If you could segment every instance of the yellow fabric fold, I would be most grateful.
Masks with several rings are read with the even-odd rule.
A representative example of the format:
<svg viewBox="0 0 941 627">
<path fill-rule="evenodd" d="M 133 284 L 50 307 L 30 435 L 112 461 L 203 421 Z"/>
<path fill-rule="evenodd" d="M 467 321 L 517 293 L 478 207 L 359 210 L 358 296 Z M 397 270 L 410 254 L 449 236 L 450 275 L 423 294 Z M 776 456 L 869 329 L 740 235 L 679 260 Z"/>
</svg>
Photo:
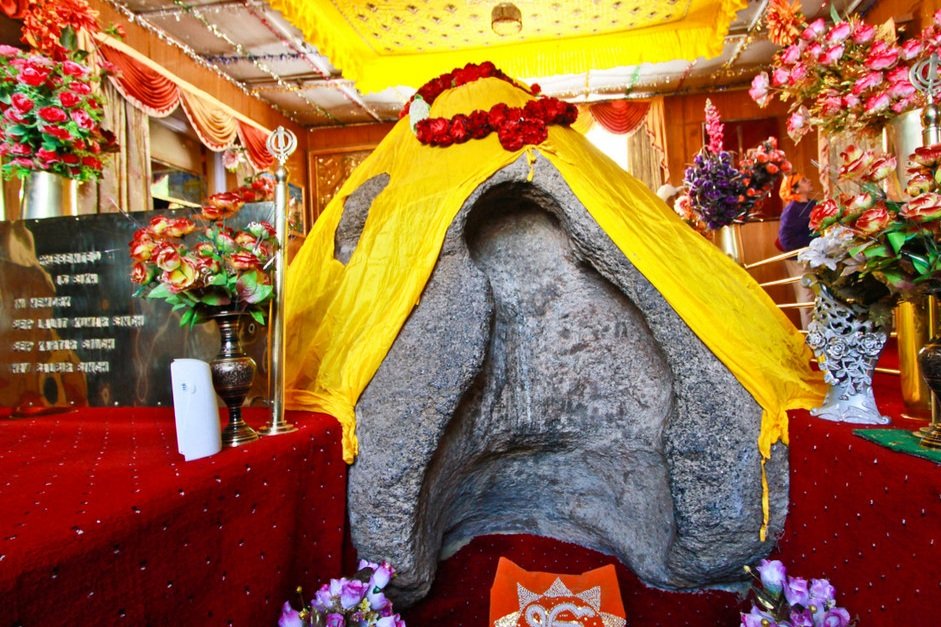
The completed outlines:
<svg viewBox="0 0 941 627">
<path fill-rule="evenodd" d="M 822 383 L 809 367 L 810 355 L 800 334 L 748 274 L 680 220 L 656 195 L 604 156 L 575 130 L 551 125 L 548 139 L 541 145 L 514 152 L 502 150 L 495 135 L 446 148 L 424 147 L 413 135 L 406 120 L 401 120 L 368 159 L 356 169 L 319 218 L 287 273 L 287 324 L 286 400 L 289 408 L 326 412 L 336 417 L 343 427 L 344 460 L 351 463 L 357 454 L 354 406 L 417 302 L 436 262 L 448 227 L 470 194 L 492 174 L 516 160 L 523 152 L 540 153 L 557 168 L 571 189 L 622 252 L 663 295 L 677 313 L 730 370 L 764 410 L 759 448 L 765 458 L 774 442 L 787 437 L 786 409 L 809 406 L 822 398 Z M 485 79 L 443 93 L 432 106 L 432 116 L 447 116 L 488 108 L 498 102 L 520 107 L 530 96 L 499 79 Z M 334 258 L 334 237 L 346 197 L 366 181 L 386 173 L 390 182 L 373 201 L 359 241 L 346 266 Z"/>
<path fill-rule="evenodd" d="M 490 29 L 489 5 L 440 1 L 420 4 L 421 15 L 415 16 L 405 9 L 392 16 L 386 7 L 354 2 L 340 4 L 330 0 L 273 0 L 269 3 L 298 28 L 310 42 L 364 92 L 380 91 L 391 86 L 418 86 L 433 77 L 470 62 L 492 61 L 511 76 L 536 77 L 587 72 L 591 70 L 683 59 L 712 58 L 722 51 L 725 35 L 736 12 L 747 5 L 747 0 L 694 0 L 677 6 L 677 19 L 664 18 L 656 24 L 641 28 L 631 27 L 649 12 L 671 12 L 670 8 L 651 3 L 635 3 L 645 12 L 633 15 L 626 7 L 611 9 L 610 17 L 623 26 L 623 30 L 604 32 L 608 24 L 590 24 L 588 15 L 572 19 L 581 27 L 567 36 L 540 35 L 528 27 L 525 14 L 522 36 L 503 39 L 495 36 Z M 430 17 L 436 17 L 441 24 L 411 39 L 401 36 L 401 32 Z M 602 33 L 590 34 L 598 26 L 602 27 Z M 679 6 L 687 12 L 680 16 Z"/>
</svg>

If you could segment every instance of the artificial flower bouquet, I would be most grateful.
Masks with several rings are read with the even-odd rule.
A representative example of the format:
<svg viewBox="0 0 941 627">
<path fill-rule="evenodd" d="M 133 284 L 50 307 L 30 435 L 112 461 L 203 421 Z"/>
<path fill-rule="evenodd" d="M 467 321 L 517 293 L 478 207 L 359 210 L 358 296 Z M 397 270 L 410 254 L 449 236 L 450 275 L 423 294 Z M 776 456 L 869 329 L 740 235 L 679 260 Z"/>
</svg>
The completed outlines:
<svg viewBox="0 0 941 627">
<path fill-rule="evenodd" d="M 825 579 L 806 579 L 788 576 L 782 562 L 775 560 L 761 560 L 760 565 L 754 570 L 746 566 L 746 571 L 752 575 L 758 585 L 753 585 L 751 591 L 755 599 L 750 612 L 741 614 L 741 625 L 745 627 L 848 627 L 855 624 L 847 610 L 836 605 L 834 587 Z"/>
<path fill-rule="evenodd" d="M 4 159 L 2 174 L 4 178 L 24 177 L 35 171 L 44 171 L 83 181 L 100 178 L 103 167 L 102 159 L 105 154 L 118 151 L 114 135 L 101 127 L 103 112 L 102 99 L 93 91 L 101 77 L 82 63 L 71 60 L 55 60 L 45 55 L 25 52 L 7 45 L 0 45 L 0 150 Z"/>
<path fill-rule="evenodd" d="M 819 18 L 807 24 L 799 3 L 788 0 L 771 0 L 766 17 L 770 40 L 783 47 L 774 55 L 769 72 L 761 72 L 754 78 L 749 94 L 763 108 L 776 93 L 782 101 L 790 101 L 787 132 L 796 143 L 815 125 L 830 134 L 846 131 L 879 131 L 890 118 L 922 105 L 922 97 L 909 80 L 909 68 L 925 51 L 925 35 L 900 43 L 891 22 L 875 28 L 853 15 L 843 20 L 832 7 L 830 21 Z"/>
<path fill-rule="evenodd" d="M 357 573 L 350 578 L 332 579 L 321 587 L 309 603 L 301 599 L 301 610 L 295 610 L 288 601 L 284 603 L 281 616 L 278 623 L 279 627 L 405 627 L 405 622 L 394 612 L 391 600 L 386 597 L 383 591 L 396 572 L 388 562 L 376 563 L 360 560 Z"/>
<path fill-rule="evenodd" d="M 776 138 L 770 137 L 754 148 L 748 150 L 741 160 L 737 162 L 732 152 L 723 149 L 724 127 L 717 109 L 707 98 L 705 109 L 707 143 L 694 158 L 693 164 L 686 169 L 684 177 L 685 190 L 676 201 L 675 209 L 685 221 L 698 230 L 716 230 L 737 220 L 743 220 L 769 196 L 778 176 L 791 170 L 792 166 L 778 147 Z"/>
<path fill-rule="evenodd" d="M 828 289 L 841 300 L 868 306 L 873 311 L 887 316 L 897 302 L 922 293 L 938 293 L 941 289 L 941 253 L 937 239 L 941 218 L 941 146 L 920 147 L 910 156 L 908 172 L 911 176 L 906 192 L 911 198 L 906 201 L 890 200 L 883 188 L 883 182 L 896 168 L 895 157 L 851 146 L 843 152 L 837 181 L 841 189 L 837 195 L 818 204 L 810 214 L 810 228 L 818 236 L 798 258 L 808 266 L 813 280 Z"/>
<path fill-rule="evenodd" d="M 226 225 L 226 220 L 235 216 L 246 201 L 265 200 L 264 190 L 270 190 L 271 183 L 253 181 L 233 192 L 222 192 L 209 197 L 197 217 L 203 225 L 187 217 L 172 218 L 165 216 L 154 217 L 149 225 L 136 231 L 129 245 L 132 262 L 131 281 L 140 286 L 134 294 L 151 299 L 163 299 L 176 310 L 183 310 L 179 325 L 186 326 L 205 321 L 211 310 L 227 309 L 248 312 L 259 324 L 264 324 L 266 305 L 273 295 L 271 271 L 274 257 L 279 247 L 274 228 L 267 222 L 252 222 L 238 231 Z"/>
</svg>

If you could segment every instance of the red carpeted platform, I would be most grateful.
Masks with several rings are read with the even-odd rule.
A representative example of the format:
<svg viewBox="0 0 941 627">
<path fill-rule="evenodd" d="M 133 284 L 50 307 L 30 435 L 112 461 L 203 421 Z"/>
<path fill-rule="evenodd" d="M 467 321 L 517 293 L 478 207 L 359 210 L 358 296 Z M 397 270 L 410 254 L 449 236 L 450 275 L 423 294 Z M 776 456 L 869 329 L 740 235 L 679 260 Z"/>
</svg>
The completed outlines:
<svg viewBox="0 0 941 627">
<path fill-rule="evenodd" d="M 13 421 L 0 418 L 0 625 L 275 625 L 280 606 L 298 582 L 342 571 L 346 470 L 341 458 L 338 424 L 326 415 L 290 414 L 300 431 L 265 439 L 200 460 L 185 462 L 177 452 L 172 409 L 108 408 Z M 257 427 L 265 421 L 261 413 L 247 409 L 246 420 Z"/>
<path fill-rule="evenodd" d="M 311 594 L 318 583 L 352 570 L 356 558 L 345 539 L 345 466 L 341 461 L 338 426 L 328 416 L 294 415 L 302 430 L 187 463 L 177 454 L 172 414 L 168 409 L 113 408 L 15 421 L 0 419 L 0 625 L 275 625 L 281 604 L 301 584 Z M 864 626 L 935 625 L 941 594 L 941 465 L 895 453 L 853 435 L 853 426 L 824 422 L 797 411 L 791 421 L 791 510 L 774 556 L 783 560 L 792 575 L 831 578 L 839 599 Z M 615 561 L 606 555 L 554 540 L 523 535 L 479 537 L 441 565 L 429 597 L 403 614 L 411 627 L 448 626 L 483 627 L 487 622 L 489 591 L 499 556 L 506 556 L 526 569 L 575 574 Z M 616 565 L 629 625 L 737 626 L 741 601 L 732 592 L 678 593 L 647 588 L 624 566 Z M 876 388 L 881 410 L 896 417 L 902 412 L 895 378 L 877 374 Z M 264 417 L 249 411 L 248 420 L 259 425 Z M 897 418 L 896 426 L 919 426 Z"/>
</svg>

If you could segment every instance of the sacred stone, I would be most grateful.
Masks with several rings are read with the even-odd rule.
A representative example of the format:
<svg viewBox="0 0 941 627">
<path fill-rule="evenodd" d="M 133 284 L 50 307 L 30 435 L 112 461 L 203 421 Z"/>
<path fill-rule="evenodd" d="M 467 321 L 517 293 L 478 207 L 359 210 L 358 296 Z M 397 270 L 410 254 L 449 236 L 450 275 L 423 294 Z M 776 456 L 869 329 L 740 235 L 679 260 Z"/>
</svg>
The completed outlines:
<svg viewBox="0 0 941 627">
<path fill-rule="evenodd" d="M 390 560 L 400 573 L 389 588 L 399 604 L 408 605 L 428 593 L 438 562 L 480 534 L 531 533 L 579 544 L 616 556 L 649 585 L 676 590 L 721 585 L 741 579 L 742 565 L 766 555 L 783 525 L 787 502 L 787 448 L 777 445 L 766 468 L 771 502 L 768 541 L 758 540 L 763 519 L 760 455 L 757 446 L 762 409 L 605 234 L 551 164 L 540 156 L 528 183 L 529 165 L 524 157 L 486 181 L 468 198 L 449 228 L 438 261 L 419 302 L 356 406 L 359 457 L 350 470 L 348 493 L 352 539 L 361 557 Z M 336 236 L 337 256 L 347 258 L 356 245 L 372 200 L 388 183 L 388 177 L 375 177 L 349 197 Z"/>
</svg>

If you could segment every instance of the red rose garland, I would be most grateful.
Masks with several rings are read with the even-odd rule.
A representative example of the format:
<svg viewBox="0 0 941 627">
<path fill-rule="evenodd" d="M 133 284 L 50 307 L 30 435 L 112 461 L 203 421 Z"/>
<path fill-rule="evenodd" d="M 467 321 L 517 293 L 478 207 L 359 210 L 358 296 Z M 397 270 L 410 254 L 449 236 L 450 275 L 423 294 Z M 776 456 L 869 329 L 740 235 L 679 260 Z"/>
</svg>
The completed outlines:
<svg viewBox="0 0 941 627">
<path fill-rule="evenodd" d="M 525 145 L 537 145 L 548 137 L 547 125 L 554 124 L 569 126 L 576 120 L 578 112 L 575 105 L 549 97 L 528 101 L 524 107 L 510 107 L 503 103 L 496 104 L 488 111 L 476 110 L 468 114 L 458 114 L 450 118 L 425 118 L 415 125 L 416 136 L 422 144 L 442 147 L 463 143 L 471 139 L 481 139 L 496 131 L 501 145 L 507 150 L 514 151 Z M 539 94 L 538 84 L 528 89 L 514 81 L 490 62 L 479 64 L 470 64 L 429 81 L 415 93 L 430 105 L 443 91 L 484 78 L 498 78 L 517 86 L 534 96 Z M 407 114 L 415 95 L 404 106 L 400 118 Z"/>
</svg>

